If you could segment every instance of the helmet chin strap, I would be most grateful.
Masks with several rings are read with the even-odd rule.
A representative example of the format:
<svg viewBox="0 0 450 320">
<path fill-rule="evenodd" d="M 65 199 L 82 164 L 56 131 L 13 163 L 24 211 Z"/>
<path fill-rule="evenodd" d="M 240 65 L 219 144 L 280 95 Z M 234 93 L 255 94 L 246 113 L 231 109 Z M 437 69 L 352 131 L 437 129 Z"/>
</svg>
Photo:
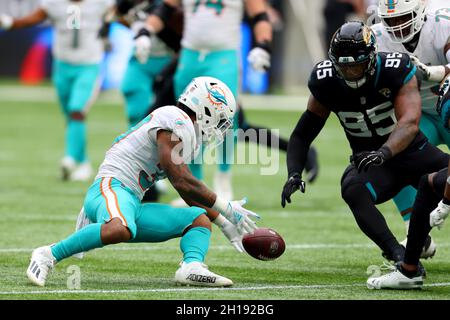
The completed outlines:
<svg viewBox="0 0 450 320">
<path fill-rule="evenodd" d="M 353 89 L 357 89 L 363 86 L 366 82 L 367 81 L 367 77 L 365 75 L 362 79 L 354 81 L 349 81 L 345 80 L 346 84 L 351 88 Z"/>
</svg>

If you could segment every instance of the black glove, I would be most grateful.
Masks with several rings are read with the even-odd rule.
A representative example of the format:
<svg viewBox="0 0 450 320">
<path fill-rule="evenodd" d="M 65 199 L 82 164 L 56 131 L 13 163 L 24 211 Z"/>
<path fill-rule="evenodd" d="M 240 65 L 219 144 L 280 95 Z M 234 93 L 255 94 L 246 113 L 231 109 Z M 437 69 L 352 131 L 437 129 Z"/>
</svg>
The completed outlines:
<svg viewBox="0 0 450 320">
<path fill-rule="evenodd" d="M 352 156 L 350 160 L 357 169 L 359 174 L 363 169 L 365 173 L 370 167 L 375 166 L 381 166 L 384 162 L 392 157 L 392 153 L 387 146 L 382 146 L 379 150 L 375 151 L 364 151 Z"/>
<path fill-rule="evenodd" d="M 292 194 L 296 191 L 300 189 L 300 190 L 303 194 L 305 191 L 305 182 L 303 181 L 298 173 L 297 173 L 289 177 L 283 188 L 283 191 L 281 197 L 281 204 L 284 209 L 286 202 L 291 203 L 291 199 L 290 198 Z"/>
</svg>

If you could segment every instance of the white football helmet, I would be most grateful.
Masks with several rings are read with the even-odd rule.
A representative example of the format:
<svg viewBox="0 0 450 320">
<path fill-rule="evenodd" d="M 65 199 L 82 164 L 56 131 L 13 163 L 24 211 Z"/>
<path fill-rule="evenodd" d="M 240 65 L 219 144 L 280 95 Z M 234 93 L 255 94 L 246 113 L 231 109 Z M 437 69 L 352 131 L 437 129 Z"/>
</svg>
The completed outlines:
<svg viewBox="0 0 450 320">
<path fill-rule="evenodd" d="M 425 21 L 427 1 L 425 0 L 379 0 L 378 13 L 384 27 L 391 37 L 392 40 L 397 43 L 406 43 L 411 40 L 412 40 L 415 35 L 420 32 Z"/>
<path fill-rule="evenodd" d="M 233 125 L 233 119 L 236 112 L 236 101 L 234 95 L 226 84 L 216 78 L 210 77 L 198 77 L 193 79 L 189 85 L 185 89 L 177 101 L 186 106 L 196 114 L 196 128 L 201 135 L 202 142 L 207 144 L 214 141 L 215 146 L 220 145 L 223 141 L 226 133 Z"/>
</svg>

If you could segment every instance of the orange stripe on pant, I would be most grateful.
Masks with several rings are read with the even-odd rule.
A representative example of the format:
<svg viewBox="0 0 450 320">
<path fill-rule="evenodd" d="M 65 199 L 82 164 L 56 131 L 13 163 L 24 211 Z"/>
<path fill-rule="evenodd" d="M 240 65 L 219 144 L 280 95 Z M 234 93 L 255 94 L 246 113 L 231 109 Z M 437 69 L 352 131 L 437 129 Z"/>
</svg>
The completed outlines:
<svg viewBox="0 0 450 320">
<path fill-rule="evenodd" d="M 113 191 L 111 186 L 112 178 L 102 178 L 100 186 L 102 196 L 104 197 L 106 203 L 106 207 L 109 215 L 111 219 L 115 218 L 119 218 L 122 222 L 124 226 L 128 227 L 126 220 L 120 210 L 116 193 Z"/>
</svg>

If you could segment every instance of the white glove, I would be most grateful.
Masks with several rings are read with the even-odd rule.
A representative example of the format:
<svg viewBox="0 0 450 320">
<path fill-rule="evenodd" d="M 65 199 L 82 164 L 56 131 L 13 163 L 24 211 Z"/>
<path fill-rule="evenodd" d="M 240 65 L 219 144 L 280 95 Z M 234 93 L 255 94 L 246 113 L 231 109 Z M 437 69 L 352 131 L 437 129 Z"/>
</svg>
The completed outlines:
<svg viewBox="0 0 450 320">
<path fill-rule="evenodd" d="M 245 251 L 243 247 L 242 242 L 243 235 L 239 233 L 239 232 L 236 226 L 226 219 L 224 217 L 224 221 L 220 228 L 222 232 L 227 238 L 238 252 L 242 253 Z"/>
<path fill-rule="evenodd" d="M 8 15 L 4 14 L 0 14 L 0 29 L 4 29 L 7 30 L 11 28 L 14 22 L 14 18 Z"/>
<path fill-rule="evenodd" d="M 247 59 L 248 61 L 251 65 L 253 69 L 259 72 L 263 72 L 267 71 L 270 67 L 271 66 L 270 57 L 270 53 L 266 50 L 257 46 L 250 51 Z"/>
<path fill-rule="evenodd" d="M 138 61 L 142 64 L 148 63 L 147 62 L 150 55 L 152 43 L 151 44 L 151 39 L 150 37 L 151 35 L 149 31 L 143 28 L 139 32 L 135 38 L 134 43 L 135 41 L 135 55 Z"/>
<path fill-rule="evenodd" d="M 443 226 L 445 220 L 448 216 L 450 212 L 450 206 L 445 204 L 441 201 L 440 201 L 436 209 L 431 212 L 430 217 L 430 226 L 432 227 L 436 227 L 440 230 Z"/>
<path fill-rule="evenodd" d="M 416 66 L 423 76 L 423 79 L 427 81 L 440 82 L 444 79 L 446 75 L 446 71 L 445 66 L 428 66 L 421 62 L 418 58 L 414 56 L 410 56 L 412 61 Z"/>
<path fill-rule="evenodd" d="M 260 219 L 260 216 L 253 212 L 242 207 L 247 202 L 246 198 L 239 201 L 234 201 L 228 202 L 221 199 L 217 198 L 215 203 L 212 208 L 220 213 L 226 218 L 234 225 L 237 227 L 237 231 L 242 235 L 255 232 L 254 231 L 257 227 L 254 221 L 249 217 Z"/>
</svg>

